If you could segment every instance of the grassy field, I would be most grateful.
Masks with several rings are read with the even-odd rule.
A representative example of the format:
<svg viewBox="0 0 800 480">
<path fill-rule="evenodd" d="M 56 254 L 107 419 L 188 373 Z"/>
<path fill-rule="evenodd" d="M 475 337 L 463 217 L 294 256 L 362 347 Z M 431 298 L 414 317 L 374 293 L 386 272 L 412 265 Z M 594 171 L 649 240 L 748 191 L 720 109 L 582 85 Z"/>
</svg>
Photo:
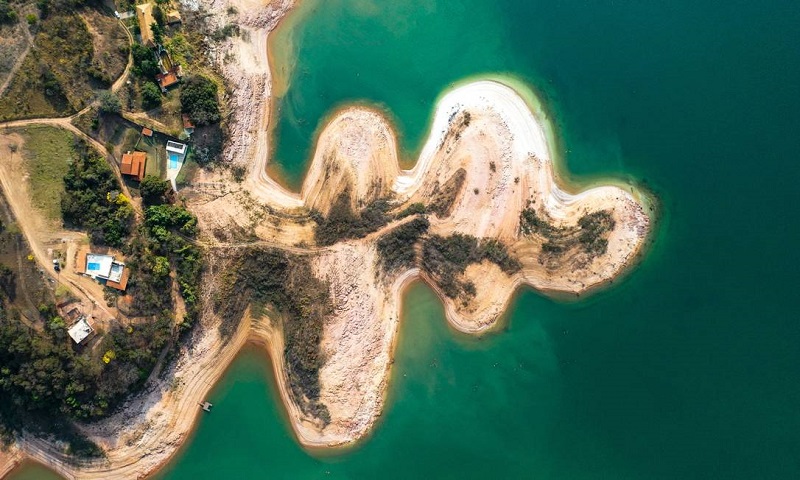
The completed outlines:
<svg viewBox="0 0 800 480">
<path fill-rule="evenodd" d="M 147 152 L 146 175 L 154 175 L 163 178 L 166 173 L 166 156 L 165 143 L 154 136 L 155 137 L 142 137 L 137 148 L 138 150 Z"/>
<path fill-rule="evenodd" d="M 25 139 L 24 156 L 30 183 L 32 204 L 41 210 L 49 220 L 59 220 L 61 216 L 60 203 L 61 195 L 64 190 L 63 177 L 67 172 L 69 163 L 73 161 L 74 157 L 73 146 L 74 138 L 71 133 L 58 128 L 42 126 L 43 127 L 30 127 L 20 131 Z"/>
<path fill-rule="evenodd" d="M 150 117 L 168 127 L 164 132 L 177 137 L 183 130 L 183 125 L 181 113 L 180 92 L 180 88 L 172 88 L 164 95 L 162 95 L 162 103 L 161 107 L 147 113 Z"/>
<path fill-rule="evenodd" d="M 189 185 L 200 168 L 200 166 L 189 156 L 185 161 L 183 166 L 180 171 L 176 179 L 176 185 L 179 187 L 183 187 Z"/>
</svg>

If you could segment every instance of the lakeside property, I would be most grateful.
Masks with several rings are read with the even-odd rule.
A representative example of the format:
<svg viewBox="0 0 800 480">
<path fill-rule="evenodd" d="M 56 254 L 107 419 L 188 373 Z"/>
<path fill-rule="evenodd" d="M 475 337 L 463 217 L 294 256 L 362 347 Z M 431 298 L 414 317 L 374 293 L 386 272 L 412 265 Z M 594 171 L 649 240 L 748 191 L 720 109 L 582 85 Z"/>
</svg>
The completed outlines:
<svg viewBox="0 0 800 480">
<path fill-rule="evenodd" d="M 555 145 L 573 173 L 646 179 L 664 205 L 655 246 L 633 274 L 590 300 L 562 302 L 523 290 L 516 298 L 500 332 L 477 339 L 452 334 L 435 293 L 423 288 L 403 305 L 401 323 L 420 335 L 400 338 L 390 383 L 401 389 L 390 395 L 378 429 L 360 448 L 328 456 L 299 448 L 289 429 L 267 430 L 279 423 L 260 412 L 283 413 L 263 395 L 265 368 L 236 370 L 223 386 L 242 380 L 251 390 L 215 402 L 214 423 L 200 423 L 198 451 L 190 452 L 168 478 L 207 478 L 229 469 L 249 476 L 290 473 L 297 477 L 382 475 L 389 478 L 465 476 L 608 478 L 796 477 L 797 467 L 788 446 L 794 445 L 797 429 L 776 428 L 795 424 L 798 393 L 785 379 L 797 377 L 797 323 L 789 315 L 797 225 L 774 206 L 793 204 L 792 161 L 795 105 L 783 97 L 797 65 L 779 40 L 794 31 L 796 8 L 783 11 L 737 5 L 724 12 L 698 3 L 677 4 L 666 10 L 650 4 L 579 5 L 502 2 L 468 4 L 476 22 L 464 22 L 451 1 L 425 13 L 453 25 L 468 23 L 471 32 L 498 7 L 511 19 L 504 24 L 514 42 L 480 28 L 490 42 L 469 42 L 438 27 L 430 29 L 440 38 L 452 38 L 462 53 L 477 44 L 500 56 L 519 50 L 522 72 L 527 61 L 544 70 L 540 77 L 521 76 L 549 92 L 544 96 L 562 142 Z M 250 215 L 264 232 L 272 229 L 305 241 L 290 248 L 305 255 L 314 244 L 315 228 L 294 226 L 291 213 L 259 217 L 259 203 L 226 183 L 208 181 L 198 203 L 218 194 L 238 198 L 230 210 L 240 222 L 228 224 L 230 236 L 213 237 L 234 249 L 248 241 Z M 371 21 L 386 21 L 402 1 L 361 13 Z M 568 230 L 546 230 L 548 249 L 562 248 L 557 234 Z M 253 439 L 246 448 L 219 448 L 239 445 L 224 434 Z M 397 79 L 410 70 L 408 62 L 397 61 Z M 407 5 L 419 26 L 430 20 Z M 406 31 L 401 21 L 390 30 L 402 39 Z M 770 282 L 770 289 L 751 289 L 746 284 Z M 458 55 L 449 55 L 447 67 L 456 70 Z M 347 24 L 339 20 L 336 31 L 345 37 Z M 759 158 L 765 168 L 752 169 L 752 158 Z M 196 388 L 211 379 L 202 371 L 202 380 L 188 388 Z M 376 39 L 383 38 L 364 28 L 355 29 Z M 529 216 L 528 226 L 539 226 L 538 216 Z M 402 87 L 385 82 L 388 90 L 402 92 Z M 212 441 L 200 440 L 208 425 Z M 354 74 L 352 63 L 339 62 Z M 276 359 L 284 349 L 272 347 Z"/>
</svg>

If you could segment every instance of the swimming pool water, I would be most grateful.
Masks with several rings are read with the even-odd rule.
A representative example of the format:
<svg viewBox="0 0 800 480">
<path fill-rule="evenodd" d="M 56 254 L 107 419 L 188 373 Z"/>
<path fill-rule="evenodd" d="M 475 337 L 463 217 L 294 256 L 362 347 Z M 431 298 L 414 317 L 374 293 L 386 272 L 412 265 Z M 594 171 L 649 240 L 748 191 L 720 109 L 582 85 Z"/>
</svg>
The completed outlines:
<svg viewBox="0 0 800 480">
<path fill-rule="evenodd" d="M 169 156 L 169 169 L 175 169 L 179 168 L 180 159 L 180 155 L 172 153 L 170 153 Z"/>
</svg>

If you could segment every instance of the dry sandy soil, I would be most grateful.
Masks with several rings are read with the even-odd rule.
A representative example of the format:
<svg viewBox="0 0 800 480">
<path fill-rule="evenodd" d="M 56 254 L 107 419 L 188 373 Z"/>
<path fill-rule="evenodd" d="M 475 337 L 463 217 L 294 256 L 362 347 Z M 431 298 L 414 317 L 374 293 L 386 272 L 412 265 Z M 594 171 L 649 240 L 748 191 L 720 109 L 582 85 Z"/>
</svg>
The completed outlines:
<svg viewBox="0 0 800 480">
<path fill-rule="evenodd" d="M 300 194 L 289 193 L 267 176 L 269 103 L 271 89 L 266 37 L 291 5 L 279 0 L 263 7 L 259 2 L 212 0 L 202 6 L 223 19 L 229 4 L 238 6 L 238 22 L 248 34 L 224 43 L 217 54 L 223 73 L 233 85 L 231 139 L 225 155 L 229 162 L 247 167 L 249 174 L 241 185 L 218 173 L 202 175 L 184 194 L 199 218 L 210 259 L 205 292 L 212 290 L 218 272 L 213 257 L 214 246 L 232 246 L 219 240 L 216 231 L 246 231 L 259 239 L 242 239 L 241 244 L 264 244 L 311 255 L 314 274 L 329 283 L 335 312 L 324 322 L 322 345 L 325 362 L 320 372 L 321 402 L 327 406 L 332 419 L 327 426 L 303 413 L 288 393 L 281 333 L 268 318 L 245 318 L 227 341 L 219 335 L 219 320 L 209 311 L 201 320 L 193 342 L 183 348 L 166 381 L 155 382 L 112 417 L 82 429 L 108 452 L 105 459 L 78 467 L 67 463 L 63 452 L 46 440 L 24 437 L 18 444 L 26 454 L 71 478 L 142 478 L 167 461 L 189 435 L 201 401 L 247 340 L 264 345 L 272 357 L 278 383 L 298 440 L 305 446 L 333 446 L 349 444 L 365 437 L 382 411 L 398 327 L 403 288 L 416 278 L 431 280 L 415 268 L 387 276 L 379 272 L 376 242 L 382 233 L 398 225 L 397 221 L 367 237 L 322 248 L 313 246 L 313 225 L 306 216 L 312 207 L 326 213 L 340 193 L 348 190 L 353 206 L 388 197 L 398 209 L 415 202 L 427 202 L 461 169 L 465 177 L 446 216 L 430 216 L 432 232 L 443 235 L 462 233 L 501 240 L 522 263 L 522 270 L 510 276 L 489 262 L 469 266 L 464 277 L 475 284 L 477 294 L 467 302 L 457 302 L 438 292 L 445 305 L 448 321 L 460 331 L 482 334 L 496 325 L 515 289 L 523 284 L 549 294 L 578 295 L 617 277 L 633 264 L 642 251 L 651 228 L 647 199 L 633 187 L 605 185 L 574 193 L 558 182 L 552 159 L 546 120 L 510 87 L 493 81 L 476 82 L 451 90 L 437 105 L 431 132 L 414 169 L 402 171 L 398 163 L 395 136 L 388 121 L 378 113 L 362 108 L 347 108 L 334 117 L 321 134 L 309 173 Z M 528 206 L 557 227 L 573 227 L 585 213 L 609 211 L 614 219 L 605 254 L 589 258 L 571 255 L 545 267 L 539 260 L 543 240 L 521 234 L 520 212 Z"/>
<path fill-rule="evenodd" d="M 82 304 L 82 311 L 90 315 L 94 325 L 107 328 L 110 320 L 118 316 L 115 309 L 106 306 L 102 286 L 87 278 L 74 273 L 74 264 L 77 251 L 88 242 L 87 236 L 80 232 L 64 230 L 59 222 L 48 221 L 43 213 L 33 206 L 29 192 L 30 188 L 23 155 L 25 140 L 23 136 L 17 133 L 0 134 L 0 182 L 14 216 L 17 224 L 25 236 L 34 256 L 41 268 L 60 284 L 65 285 Z M 56 257 L 56 252 L 66 259 L 60 275 L 53 271 L 52 259 Z M 11 145 L 16 146 L 12 151 Z"/>
</svg>

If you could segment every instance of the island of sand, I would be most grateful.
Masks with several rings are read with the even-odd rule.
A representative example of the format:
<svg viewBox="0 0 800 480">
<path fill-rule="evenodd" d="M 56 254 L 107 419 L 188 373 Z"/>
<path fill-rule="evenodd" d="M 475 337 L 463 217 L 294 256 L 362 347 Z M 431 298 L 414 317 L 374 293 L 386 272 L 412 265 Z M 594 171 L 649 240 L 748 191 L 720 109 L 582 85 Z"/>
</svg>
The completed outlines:
<svg viewBox="0 0 800 480">
<path fill-rule="evenodd" d="M 546 294 L 576 297 L 613 280 L 630 268 L 641 254 L 651 228 L 649 200 L 632 186 L 602 185 L 576 192 L 558 180 L 546 118 L 512 87 L 497 81 L 475 81 L 447 91 L 438 101 L 428 137 L 412 170 L 400 168 L 395 134 L 384 115 L 357 106 L 339 111 L 322 130 L 301 193 L 288 192 L 267 175 L 271 81 L 265 39 L 291 5 L 274 1 L 267 6 L 239 0 L 239 23 L 246 34 L 226 41 L 227 60 L 219 66 L 234 88 L 231 138 L 225 154 L 229 163 L 248 172 L 243 182 L 235 182 L 225 173 L 204 173 L 181 193 L 200 222 L 206 262 L 202 319 L 171 370 L 109 418 L 79 428 L 105 450 L 105 459 L 74 465 L 54 444 L 26 435 L 6 457 L 31 457 L 71 479 L 142 478 L 166 462 L 188 437 L 204 396 L 247 341 L 263 345 L 272 357 L 278 385 L 298 441 L 309 448 L 350 445 L 369 433 L 384 409 L 404 289 L 411 281 L 422 280 L 432 287 L 444 303 L 448 322 L 457 330 L 478 336 L 496 327 L 515 290 L 523 284 Z M 225 10 L 226 2 L 213 2 L 212 9 Z"/>
</svg>

